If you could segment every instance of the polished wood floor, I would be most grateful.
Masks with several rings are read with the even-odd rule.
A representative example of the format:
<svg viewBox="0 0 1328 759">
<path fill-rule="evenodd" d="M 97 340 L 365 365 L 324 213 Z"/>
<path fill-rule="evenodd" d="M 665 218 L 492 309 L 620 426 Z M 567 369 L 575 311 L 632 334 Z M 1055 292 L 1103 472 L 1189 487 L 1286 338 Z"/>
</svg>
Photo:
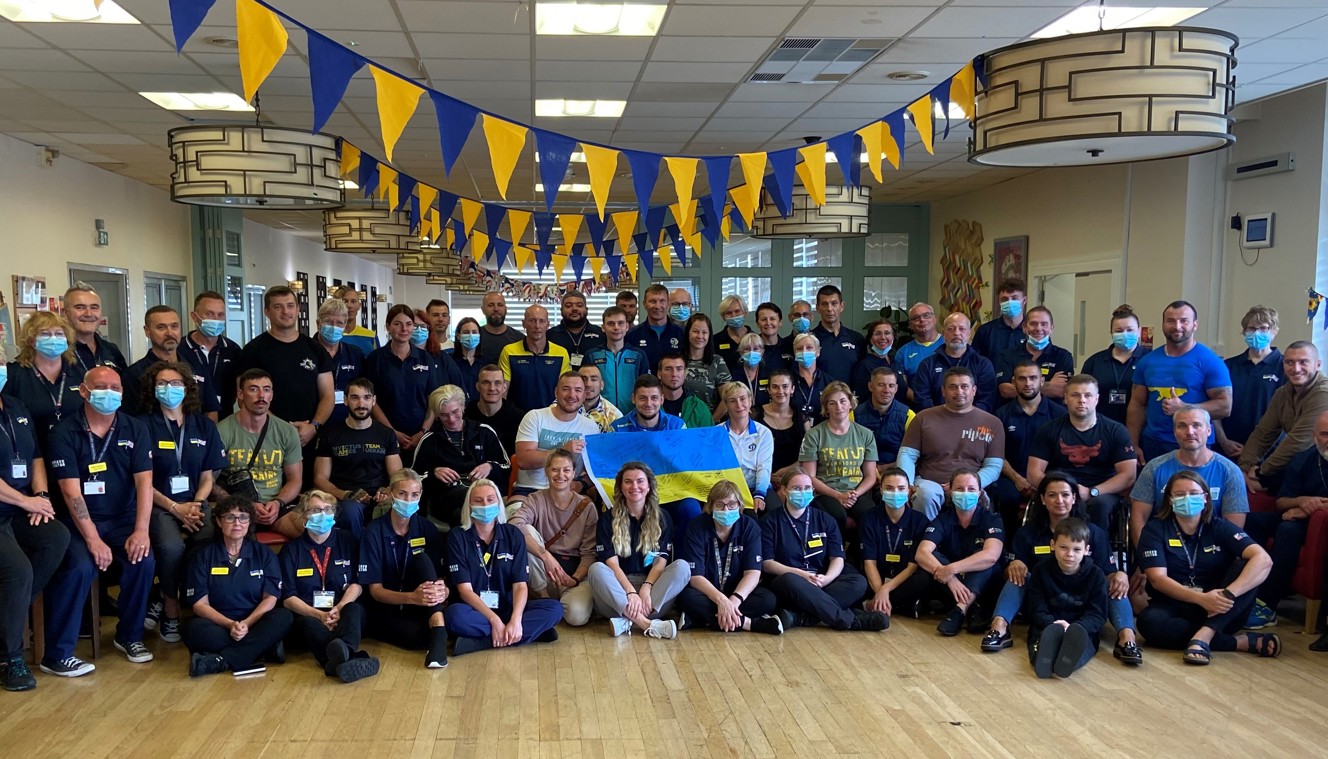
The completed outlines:
<svg viewBox="0 0 1328 759">
<path fill-rule="evenodd" d="M 308 756 L 517 757 L 833 757 L 1041 756 L 1240 757 L 1323 756 L 1328 709 L 1328 654 L 1313 654 L 1291 620 L 1279 626 L 1286 650 L 1279 660 L 1261 660 L 1247 654 L 1218 654 L 1209 668 L 1183 666 L 1177 653 L 1148 650 L 1143 668 L 1126 669 L 1106 649 L 1068 681 L 1038 681 L 1030 671 L 1018 627 L 1016 648 L 994 655 L 978 652 L 978 635 L 943 640 L 925 620 L 899 620 L 885 633 L 838 633 L 822 629 L 798 629 L 779 637 L 686 631 L 675 641 L 609 637 L 607 623 L 597 620 L 584 629 L 560 628 L 560 642 L 454 658 L 446 671 L 423 670 L 422 655 L 371 642 L 366 644 L 384 663 L 380 676 L 347 686 L 325 678 L 305 653 L 255 679 L 236 680 L 226 675 L 190 681 L 183 646 L 148 640 L 158 658 L 148 665 L 131 665 L 110 646 L 110 619 L 96 674 L 66 681 L 39 673 L 36 692 L 0 694 L 0 757 Z"/>
</svg>

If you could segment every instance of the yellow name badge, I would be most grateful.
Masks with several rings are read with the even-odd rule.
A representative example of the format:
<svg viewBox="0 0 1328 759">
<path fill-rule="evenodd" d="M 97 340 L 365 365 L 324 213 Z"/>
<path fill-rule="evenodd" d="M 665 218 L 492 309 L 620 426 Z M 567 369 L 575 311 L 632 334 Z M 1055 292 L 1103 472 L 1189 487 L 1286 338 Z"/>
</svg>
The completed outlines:
<svg viewBox="0 0 1328 759">
<path fill-rule="evenodd" d="M 1047 555 L 1051 553 L 1051 546 L 1035 546 L 1034 551 L 1035 555 Z"/>
<path fill-rule="evenodd" d="M 807 544 L 809 548 L 815 548 L 822 547 L 823 543 L 822 539 L 818 538 L 814 538 L 809 540 Z"/>
<path fill-rule="evenodd" d="M 314 572 L 313 568 L 299 568 L 296 573 L 297 577 L 312 577 Z"/>
<path fill-rule="evenodd" d="M 108 465 L 104 462 L 97 462 L 89 465 L 88 470 L 91 473 L 99 473 L 107 471 Z"/>
<path fill-rule="evenodd" d="M 413 547 L 424 546 L 426 543 L 426 539 L 422 537 L 417 537 L 409 540 L 409 545 Z"/>
<path fill-rule="evenodd" d="M 212 575 L 228 575 L 231 568 L 223 566 L 224 567 L 214 567 L 210 570 Z"/>
<path fill-rule="evenodd" d="M 162 450 L 176 450 L 176 445 L 174 441 L 168 441 L 158 441 L 158 448 Z"/>
<path fill-rule="evenodd" d="M 1175 538 L 1173 538 L 1168 541 L 1168 545 L 1172 547 L 1182 547 L 1182 540 Z"/>
<path fill-rule="evenodd" d="M 898 554 L 886 554 L 885 558 L 886 562 L 891 563 L 901 563 L 901 556 Z"/>
</svg>

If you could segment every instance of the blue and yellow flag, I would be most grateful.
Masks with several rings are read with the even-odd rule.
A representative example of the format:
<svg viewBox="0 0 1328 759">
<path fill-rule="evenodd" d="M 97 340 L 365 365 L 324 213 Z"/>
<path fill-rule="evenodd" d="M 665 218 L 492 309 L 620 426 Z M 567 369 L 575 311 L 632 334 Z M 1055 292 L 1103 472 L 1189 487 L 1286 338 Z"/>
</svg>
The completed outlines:
<svg viewBox="0 0 1328 759">
<path fill-rule="evenodd" d="M 661 432 L 618 432 L 587 437 L 584 456 L 586 471 L 595 483 L 606 503 L 611 503 L 615 477 L 624 464 L 635 461 L 644 462 L 656 475 L 660 503 L 667 503 L 687 498 L 705 501 L 712 486 L 720 480 L 729 480 L 738 485 L 747 506 L 752 506 L 752 497 L 747 487 L 725 427 L 721 426 Z"/>
</svg>

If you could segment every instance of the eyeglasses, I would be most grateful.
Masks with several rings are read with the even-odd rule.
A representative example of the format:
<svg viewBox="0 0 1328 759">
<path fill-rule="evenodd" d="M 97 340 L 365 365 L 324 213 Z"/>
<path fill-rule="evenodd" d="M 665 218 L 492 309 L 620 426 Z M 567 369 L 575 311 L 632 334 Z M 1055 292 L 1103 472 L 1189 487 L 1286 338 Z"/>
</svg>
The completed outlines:
<svg viewBox="0 0 1328 759">
<path fill-rule="evenodd" d="M 154 384 L 156 388 L 164 388 L 168 387 L 182 389 L 186 386 L 183 380 L 172 380 L 170 381 L 158 381 Z"/>
<path fill-rule="evenodd" d="M 248 524 L 251 520 L 250 514 L 245 513 L 228 513 L 221 516 L 220 520 L 228 524 Z"/>
<path fill-rule="evenodd" d="M 935 313 L 922 313 L 924 314 L 913 315 L 909 317 L 909 321 L 921 321 L 935 318 Z"/>
<path fill-rule="evenodd" d="M 307 514 L 335 514 L 335 506 L 330 505 L 316 506 L 311 505 L 307 509 Z"/>
<path fill-rule="evenodd" d="M 742 506 L 741 502 L 733 500 L 727 500 L 715 504 L 714 509 L 717 510 L 739 510 Z"/>
</svg>

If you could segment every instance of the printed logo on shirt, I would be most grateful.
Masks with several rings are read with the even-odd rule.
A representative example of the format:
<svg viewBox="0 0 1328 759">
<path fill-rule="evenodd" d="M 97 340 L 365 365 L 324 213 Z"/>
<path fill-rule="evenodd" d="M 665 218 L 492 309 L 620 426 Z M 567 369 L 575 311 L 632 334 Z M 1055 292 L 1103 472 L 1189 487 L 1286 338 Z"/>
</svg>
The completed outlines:
<svg viewBox="0 0 1328 759">
<path fill-rule="evenodd" d="M 411 367 L 413 371 L 421 372 L 425 372 L 429 371 L 429 366 L 420 364 L 418 364 Z"/>
<path fill-rule="evenodd" d="M 200 385 L 205 384 L 206 378 L 200 375 L 195 374 L 194 377 L 196 383 Z"/>
<path fill-rule="evenodd" d="M 961 438 L 977 442 L 991 443 L 994 439 L 992 430 L 984 425 L 980 425 L 977 427 L 964 430 L 961 433 Z"/>
<path fill-rule="evenodd" d="M 316 368 L 316 364 L 312 359 L 306 358 L 299 363 L 299 366 L 304 369 L 310 371 L 314 371 Z"/>
<path fill-rule="evenodd" d="M 454 573 L 460 570 L 460 564 L 449 564 L 449 571 Z"/>
<path fill-rule="evenodd" d="M 1265 374 L 1262 378 L 1263 380 L 1275 383 L 1279 381 L 1280 378 L 1275 374 Z"/>
<path fill-rule="evenodd" d="M 670 347 L 676 349 L 679 347 L 679 342 L 678 338 L 674 337 L 669 339 Z"/>
<path fill-rule="evenodd" d="M 1240 541 L 1247 539 L 1247 534 L 1242 532 L 1238 532 L 1234 533 L 1234 539 Z"/>
<path fill-rule="evenodd" d="M 357 367 L 353 364 L 343 364 L 338 367 L 338 371 L 355 371 Z"/>
<path fill-rule="evenodd" d="M 368 570 L 368 565 L 366 564 L 359 564 L 357 568 L 359 572 L 367 572 Z"/>
<path fill-rule="evenodd" d="M 1086 464 L 1093 459 L 1100 455 L 1102 445 L 1101 441 L 1091 446 L 1081 445 L 1068 445 L 1062 441 L 1058 441 L 1061 455 L 1067 459 L 1070 463 L 1077 466 L 1081 466 Z"/>
<path fill-rule="evenodd" d="M 190 438 L 188 442 L 192 445 L 205 447 L 207 444 L 207 440 L 199 438 Z"/>
<path fill-rule="evenodd" d="M 856 346 L 851 342 L 844 341 L 846 342 L 842 342 L 840 347 L 843 349 L 856 350 Z"/>
<path fill-rule="evenodd" d="M 1158 556 L 1158 551 L 1151 549 L 1143 551 L 1143 556 L 1146 558 L 1154 558 Z"/>
<path fill-rule="evenodd" d="M 65 467 L 67 463 L 62 459 L 56 459 L 51 462 L 52 467 L 58 468 Z"/>
<path fill-rule="evenodd" d="M 988 534 L 996 534 L 1002 532 L 1002 528 L 996 527 L 988 528 Z"/>
<path fill-rule="evenodd" d="M 513 554 L 509 552 L 505 552 L 497 554 L 496 559 L 502 561 L 511 561 L 515 558 Z"/>
<path fill-rule="evenodd" d="M 135 446 L 134 441 L 130 440 L 117 440 L 117 446 L 123 448 L 133 449 Z"/>
<path fill-rule="evenodd" d="M 925 533 L 929 534 L 935 532 L 936 528 L 930 525 L 925 529 Z"/>
<path fill-rule="evenodd" d="M 28 417 L 23 416 L 19 416 L 15 418 L 15 419 L 18 424 L 25 425 L 29 425 L 29 421 Z"/>
</svg>

